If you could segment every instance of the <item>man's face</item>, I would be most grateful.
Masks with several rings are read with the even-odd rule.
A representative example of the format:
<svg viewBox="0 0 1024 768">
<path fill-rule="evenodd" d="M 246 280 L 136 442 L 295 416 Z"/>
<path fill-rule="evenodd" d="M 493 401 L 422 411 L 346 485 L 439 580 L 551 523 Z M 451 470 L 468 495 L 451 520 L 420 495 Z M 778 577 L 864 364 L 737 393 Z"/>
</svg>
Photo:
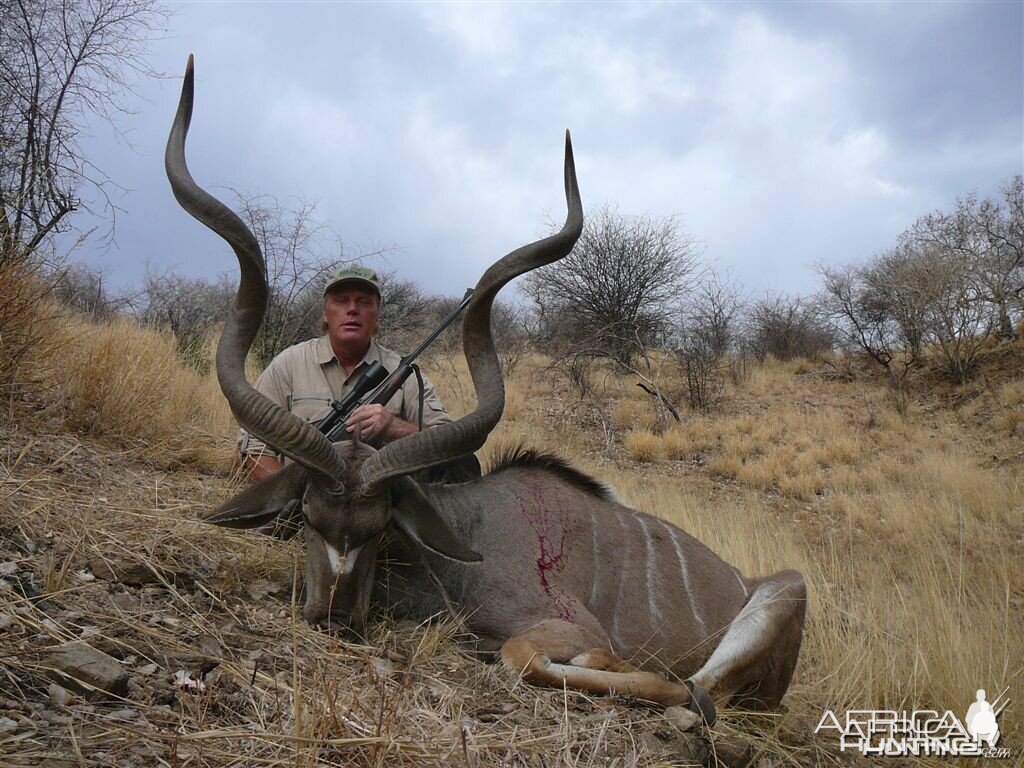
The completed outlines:
<svg viewBox="0 0 1024 768">
<path fill-rule="evenodd" d="M 333 344 L 338 344 L 359 351 L 365 350 L 377 329 L 380 305 L 379 297 L 374 291 L 356 284 L 343 284 L 326 293 L 324 307 L 324 321 L 327 326 L 327 332 Z"/>
</svg>

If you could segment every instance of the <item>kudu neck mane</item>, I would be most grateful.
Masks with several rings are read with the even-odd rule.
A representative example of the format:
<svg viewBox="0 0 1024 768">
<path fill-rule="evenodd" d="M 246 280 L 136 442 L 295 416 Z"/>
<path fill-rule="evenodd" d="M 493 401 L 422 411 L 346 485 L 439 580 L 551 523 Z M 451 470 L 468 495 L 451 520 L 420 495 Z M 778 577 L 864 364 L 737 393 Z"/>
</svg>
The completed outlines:
<svg viewBox="0 0 1024 768">
<path fill-rule="evenodd" d="M 607 485 L 572 467 L 560 457 L 518 445 L 501 450 L 495 457 L 488 473 L 494 475 L 507 470 L 518 468 L 540 469 L 555 475 L 570 485 L 603 500 L 613 502 L 617 500 L 614 493 Z"/>
</svg>

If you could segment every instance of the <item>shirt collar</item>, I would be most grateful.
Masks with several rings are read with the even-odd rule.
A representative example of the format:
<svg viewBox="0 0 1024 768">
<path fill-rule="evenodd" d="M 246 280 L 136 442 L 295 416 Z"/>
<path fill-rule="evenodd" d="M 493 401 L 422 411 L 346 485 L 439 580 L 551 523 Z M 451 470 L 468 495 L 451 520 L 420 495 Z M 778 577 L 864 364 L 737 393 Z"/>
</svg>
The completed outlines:
<svg viewBox="0 0 1024 768">
<path fill-rule="evenodd" d="M 337 360 L 337 358 L 329 339 L 328 335 L 326 333 L 317 340 L 316 355 L 319 364 L 324 365 Z M 366 365 L 381 361 L 380 348 L 375 339 L 371 339 L 369 346 L 361 361 L 352 372 L 355 373 L 360 370 Z"/>
</svg>

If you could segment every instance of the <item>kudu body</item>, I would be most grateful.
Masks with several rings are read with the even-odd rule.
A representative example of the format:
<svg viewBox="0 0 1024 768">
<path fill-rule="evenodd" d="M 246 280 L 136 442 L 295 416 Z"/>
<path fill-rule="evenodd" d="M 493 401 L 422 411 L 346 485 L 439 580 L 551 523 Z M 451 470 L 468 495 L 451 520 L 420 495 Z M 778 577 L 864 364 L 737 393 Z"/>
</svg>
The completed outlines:
<svg viewBox="0 0 1024 768">
<path fill-rule="evenodd" d="M 297 462 L 232 498 L 207 519 L 231 527 L 255 527 L 270 520 L 290 499 L 302 497 L 306 551 L 305 618 L 315 624 L 363 625 L 372 594 L 398 614 L 423 619 L 453 607 L 473 631 L 500 644 L 503 663 L 531 681 L 601 693 L 619 692 L 665 705 L 682 704 L 713 721 L 715 702 L 767 707 L 777 705 L 789 684 L 801 643 L 806 595 L 801 574 L 787 570 L 762 579 L 748 579 L 682 530 L 618 503 L 605 487 L 548 455 L 518 450 L 481 479 L 457 485 L 419 485 L 408 475 L 481 447 L 503 412 L 504 386 L 490 331 L 491 305 L 499 290 L 513 278 L 567 255 L 581 232 L 582 212 L 571 149 L 566 135 L 565 180 L 568 215 L 562 231 L 510 253 L 490 267 L 479 282 L 464 320 L 464 349 L 477 394 L 477 409 L 457 421 L 400 439 L 378 451 L 355 440 L 332 444 L 311 426 L 262 397 L 245 381 L 243 361 L 262 320 L 267 293 L 262 256 L 251 233 L 231 211 L 202 190 L 189 176 L 183 149 L 192 111 L 193 73 L 191 57 L 167 150 L 165 167 L 181 206 L 232 244 L 242 269 L 239 290 L 217 351 L 217 377 L 240 424 Z"/>
</svg>

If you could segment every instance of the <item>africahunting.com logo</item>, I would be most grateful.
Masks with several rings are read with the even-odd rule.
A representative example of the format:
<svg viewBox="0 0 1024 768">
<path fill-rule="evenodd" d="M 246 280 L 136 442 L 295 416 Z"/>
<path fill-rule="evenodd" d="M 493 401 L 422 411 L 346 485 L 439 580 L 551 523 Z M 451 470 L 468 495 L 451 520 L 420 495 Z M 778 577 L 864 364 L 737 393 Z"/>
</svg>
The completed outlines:
<svg viewBox="0 0 1024 768">
<path fill-rule="evenodd" d="M 978 689 L 976 699 L 969 707 L 962 721 L 950 709 L 943 712 L 935 710 L 894 711 L 886 710 L 848 710 L 842 720 L 831 710 L 826 710 L 816 728 L 815 733 L 834 731 L 839 735 L 841 751 L 858 751 L 865 755 L 904 756 L 973 756 L 989 758 L 1007 758 L 1011 756 L 1010 748 L 996 746 L 1000 736 L 998 718 L 1008 705 L 1007 688 L 992 702 L 987 701 L 985 689 Z"/>
</svg>

